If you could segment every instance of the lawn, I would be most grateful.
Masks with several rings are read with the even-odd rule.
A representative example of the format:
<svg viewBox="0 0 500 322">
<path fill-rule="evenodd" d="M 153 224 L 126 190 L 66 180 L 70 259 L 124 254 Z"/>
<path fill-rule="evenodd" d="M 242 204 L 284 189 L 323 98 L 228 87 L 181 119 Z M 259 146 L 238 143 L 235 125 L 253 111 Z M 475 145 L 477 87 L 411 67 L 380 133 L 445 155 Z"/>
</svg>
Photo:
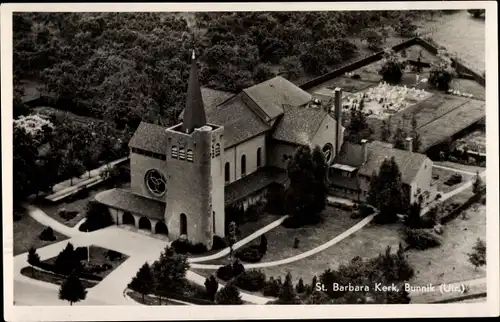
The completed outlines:
<svg viewBox="0 0 500 322">
<path fill-rule="evenodd" d="M 310 284 L 314 275 L 319 275 L 327 269 L 335 269 L 341 264 L 345 264 L 352 260 L 356 255 L 365 258 L 371 258 L 384 251 L 389 244 L 395 252 L 400 241 L 400 236 L 398 230 L 400 224 L 384 225 L 367 224 L 367 226 L 338 243 L 316 254 L 292 263 L 278 266 L 261 268 L 268 278 L 272 276 L 276 277 L 281 276 L 283 279 L 287 272 L 290 272 L 296 284 L 301 276 L 305 282 Z"/>
<path fill-rule="evenodd" d="M 456 169 L 469 172 L 471 173 L 482 172 L 486 170 L 484 167 L 475 166 L 471 165 L 466 165 L 448 161 L 435 161 L 434 164 Z"/>
<path fill-rule="evenodd" d="M 337 236 L 357 223 L 360 219 L 354 219 L 350 218 L 351 212 L 339 209 L 328 205 L 322 214 L 322 221 L 320 224 L 302 227 L 297 229 L 286 228 L 281 225 L 269 231 L 265 234 L 268 244 L 266 253 L 260 262 L 264 263 L 279 260 L 294 256 L 314 248 L 323 244 Z M 205 262 L 207 264 L 227 264 L 227 257 Z M 267 220 L 273 221 L 280 218 L 276 217 L 271 220 L 267 217 L 263 217 L 264 222 L 259 222 L 256 226 L 262 227 L 270 222 Z M 299 239 L 299 248 L 293 248 L 295 236 Z M 247 245 L 260 243 L 260 238 L 257 239 Z M 247 231 L 248 227 L 244 228 L 245 233 L 250 233 L 254 231 L 256 227 L 251 231 Z"/>
<path fill-rule="evenodd" d="M 36 249 L 58 242 L 68 239 L 69 237 L 54 231 L 55 241 L 44 241 L 39 239 L 39 235 L 46 227 L 41 224 L 32 218 L 27 214 L 23 214 L 21 219 L 13 222 L 13 227 L 14 231 L 13 236 L 13 252 L 14 256 L 27 252 L 32 246 Z"/>
<path fill-rule="evenodd" d="M 144 298 L 144 302 L 142 295 L 135 291 L 129 290 L 128 292 L 127 290 L 127 295 L 135 301 L 143 305 L 149 306 L 170 305 L 187 305 L 179 302 L 175 302 L 164 298 L 161 299 L 161 305 L 158 297 L 150 295 L 145 295 Z"/>
<path fill-rule="evenodd" d="M 409 282 L 414 285 L 425 285 L 429 283 L 437 284 L 457 282 L 481 278 L 486 276 L 486 267 L 475 269 L 473 265 L 469 263 L 467 253 L 471 252 L 473 246 L 478 238 L 486 241 L 486 206 L 478 203 L 473 206 L 464 212 L 465 216 L 461 215 L 456 218 L 445 225 L 443 236 L 443 244 L 439 247 L 428 249 L 424 251 L 410 250 L 407 252 L 409 260 L 415 270 L 415 277 Z M 468 293 L 476 292 L 471 288 Z M 422 300 L 430 301 L 427 298 Z"/>
<path fill-rule="evenodd" d="M 444 184 L 452 175 L 457 174 L 455 171 L 441 168 L 433 167 L 432 172 L 432 176 L 439 175 L 439 177 L 437 185 L 437 189 L 439 192 L 443 192 L 445 193 L 449 192 L 458 188 L 474 177 L 473 175 L 469 175 L 464 173 L 458 173 L 462 176 L 462 180 L 461 182 L 454 185 L 450 186 Z"/>
<path fill-rule="evenodd" d="M 249 221 L 244 223 L 239 226 L 238 227 L 239 232 L 238 236 L 238 240 L 240 240 L 248 236 L 258 230 L 280 219 L 282 217 L 281 216 L 268 213 L 263 213 L 259 218 L 257 221 Z"/>
<path fill-rule="evenodd" d="M 25 267 L 21 269 L 21 274 L 30 278 L 58 285 L 62 285 L 66 278 L 65 276 L 56 274 L 46 271 L 41 270 L 37 268 L 34 269 L 34 276 L 32 267 Z M 98 284 L 98 281 L 82 280 L 81 281 L 84 288 L 91 288 Z"/>
<path fill-rule="evenodd" d="M 53 203 L 44 200 L 35 204 L 48 215 L 59 222 L 67 226 L 72 227 L 78 224 L 81 220 L 85 218 L 85 210 L 87 205 L 89 201 L 93 199 L 96 194 L 109 189 L 105 184 L 101 184 L 96 186 L 78 193 L 78 194 L 71 197 L 66 198 L 59 202 Z M 59 210 L 64 209 L 68 211 L 77 211 L 78 213 L 74 218 L 67 220 L 58 215 Z"/>
</svg>

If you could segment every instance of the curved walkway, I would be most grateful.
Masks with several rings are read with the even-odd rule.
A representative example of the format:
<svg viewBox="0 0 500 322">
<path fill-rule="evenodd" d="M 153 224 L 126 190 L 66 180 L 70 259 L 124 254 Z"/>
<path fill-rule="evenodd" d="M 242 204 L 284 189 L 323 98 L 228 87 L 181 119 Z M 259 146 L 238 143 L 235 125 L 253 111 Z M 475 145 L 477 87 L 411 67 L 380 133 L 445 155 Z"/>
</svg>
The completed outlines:
<svg viewBox="0 0 500 322">
<path fill-rule="evenodd" d="M 350 228 L 334 238 L 327 242 L 317 247 L 310 250 L 291 257 L 280 260 L 269 262 L 250 264 L 244 264 L 245 268 L 262 268 L 275 266 L 287 264 L 300 260 L 313 255 L 326 249 L 340 242 L 344 239 L 348 237 L 356 232 L 371 222 L 375 215 L 372 214 L 362 220 Z M 220 267 L 220 265 L 210 264 L 191 264 L 191 268 L 204 269 L 216 269 Z"/>
</svg>

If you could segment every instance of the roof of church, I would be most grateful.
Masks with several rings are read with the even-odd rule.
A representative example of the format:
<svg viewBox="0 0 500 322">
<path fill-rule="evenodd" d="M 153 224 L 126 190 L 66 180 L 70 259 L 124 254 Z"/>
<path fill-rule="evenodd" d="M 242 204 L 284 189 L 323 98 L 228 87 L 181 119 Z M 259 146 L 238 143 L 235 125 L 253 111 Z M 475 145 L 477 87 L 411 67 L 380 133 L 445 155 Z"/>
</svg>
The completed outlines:
<svg viewBox="0 0 500 322">
<path fill-rule="evenodd" d="M 166 154 L 165 150 L 167 146 L 167 140 L 166 129 L 165 127 L 145 122 L 141 122 L 136 130 L 129 143 L 129 147 L 133 148 L 137 148 L 156 153 L 161 154 Z"/>
<path fill-rule="evenodd" d="M 273 78 L 245 89 L 243 91 L 259 108 L 270 120 L 274 119 L 284 113 L 284 106 L 290 105 L 294 106 L 298 106 L 306 104 L 311 100 L 312 96 L 281 76 L 277 76 Z"/>
<path fill-rule="evenodd" d="M 271 127 L 266 124 L 254 113 L 247 107 L 242 98 L 242 94 L 240 93 L 222 104 L 211 108 L 207 114 L 207 118 L 210 123 L 224 126 L 224 140 L 225 148 L 228 148 L 248 139 L 268 131 Z"/>
<path fill-rule="evenodd" d="M 104 191 L 99 193 L 95 196 L 95 200 L 107 206 L 117 209 L 130 212 L 135 214 L 139 214 L 147 217 L 162 220 L 164 220 L 165 202 L 154 200 L 138 195 L 126 190 L 114 188 L 110 190 Z"/>
<path fill-rule="evenodd" d="M 198 69 L 195 56 L 194 50 L 193 50 L 191 63 L 191 67 L 188 81 L 188 85 L 186 102 L 186 106 L 183 119 L 182 127 L 184 132 L 191 133 L 195 128 L 199 128 L 207 124 L 205 110 L 198 77 Z"/>
<path fill-rule="evenodd" d="M 201 91 L 202 97 L 204 103 L 206 114 L 209 114 L 212 109 L 222 103 L 231 98 L 235 96 L 236 94 L 220 90 L 213 89 L 205 87 L 201 87 Z M 184 109 L 177 118 L 182 121 L 184 114 Z"/>
<path fill-rule="evenodd" d="M 324 108 L 311 106 L 284 106 L 284 114 L 278 122 L 272 135 L 273 139 L 299 145 L 309 145 L 317 132 L 328 113 Z"/>
<path fill-rule="evenodd" d="M 286 170 L 273 167 L 264 167 L 249 175 L 226 186 L 225 187 L 225 204 L 229 205 L 239 200 L 263 189 L 273 183 L 285 184 L 287 179 Z"/>
</svg>

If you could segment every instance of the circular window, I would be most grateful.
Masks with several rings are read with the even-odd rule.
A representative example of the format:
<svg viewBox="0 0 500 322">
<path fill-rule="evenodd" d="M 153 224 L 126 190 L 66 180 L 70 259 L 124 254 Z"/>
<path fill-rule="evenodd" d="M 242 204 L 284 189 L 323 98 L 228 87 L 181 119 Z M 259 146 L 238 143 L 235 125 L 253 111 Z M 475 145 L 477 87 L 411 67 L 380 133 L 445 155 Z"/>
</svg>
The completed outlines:
<svg viewBox="0 0 500 322">
<path fill-rule="evenodd" d="M 329 143 L 328 143 L 323 147 L 322 151 L 324 155 L 326 163 L 328 163 L 328 164 L 332 161 L 333 157 L 333 146 Z"/>
<path fill-rule="evenodd" d="M 164 195 L 167 189 L 166 184 L 166 180 L 165 178 L 159 171 L 155 170 L 149 170 L 146 174 L 145 178 L 146 184 L 146 185 L 151 193 L 157 196 L 161 196 Z"/>
</svg>

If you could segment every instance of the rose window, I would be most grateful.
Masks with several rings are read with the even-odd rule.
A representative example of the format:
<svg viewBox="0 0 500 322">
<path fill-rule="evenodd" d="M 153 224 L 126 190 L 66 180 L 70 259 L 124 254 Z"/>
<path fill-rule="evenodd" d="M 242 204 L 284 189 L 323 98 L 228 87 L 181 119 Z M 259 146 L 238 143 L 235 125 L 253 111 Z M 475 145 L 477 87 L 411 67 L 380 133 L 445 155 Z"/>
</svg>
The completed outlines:
<svg viewBox="0 0 500 322">
<path fill-rule="evenodd" d="M 167 189 L 166 184 L 166 180 L 165 178 L 159 171 L 155 170 L 151 170 L 146 173 L 145 181 L 146 179 L 146 185 L 151 193 L 157 196 L 161 196 L 165 193 Z"/>
<path fill-rule="evenodd" d="M 333 155 L 333 147 L 331 144 L 327 144 L 323 147 L 322 151 L 325 158 L 326 163 L 328 163 L 328 164 L 332 161 Z"/>
</svg>

